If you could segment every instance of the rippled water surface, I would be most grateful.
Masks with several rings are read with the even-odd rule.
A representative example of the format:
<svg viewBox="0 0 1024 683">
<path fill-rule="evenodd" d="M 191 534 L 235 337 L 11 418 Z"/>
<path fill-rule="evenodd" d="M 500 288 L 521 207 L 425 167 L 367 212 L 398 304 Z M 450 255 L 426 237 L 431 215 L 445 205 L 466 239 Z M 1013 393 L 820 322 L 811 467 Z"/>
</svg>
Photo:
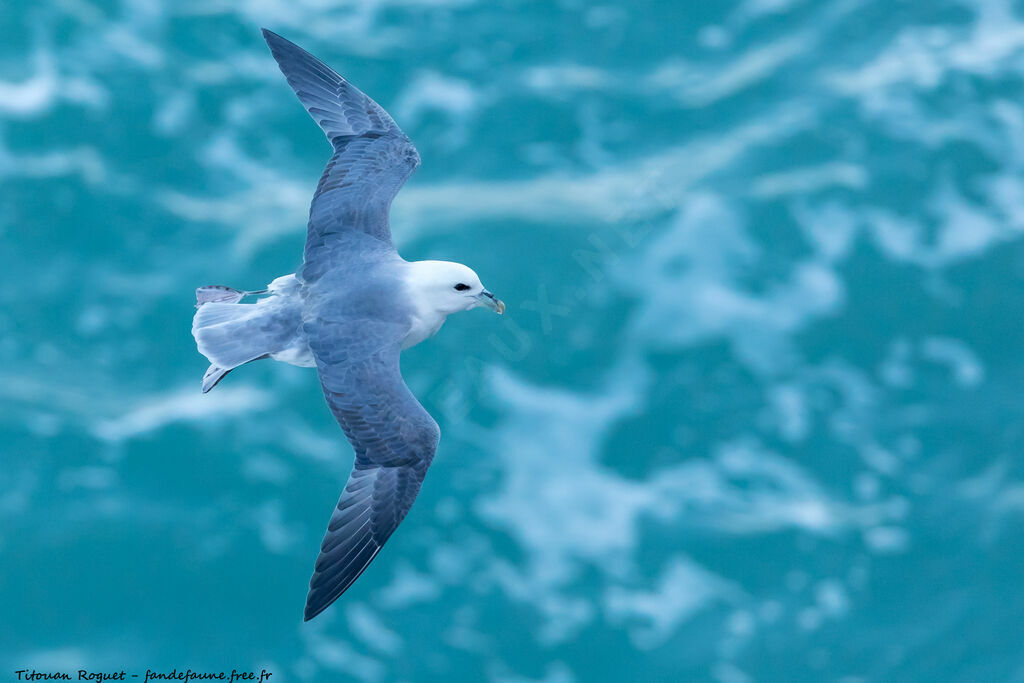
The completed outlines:
<svg viewBox="0 0 1024 683">
<path fill-rule="evenodd" d="M 6 1 L 0 12 L 0 464 L 0 678 L 16 670 L 268 668 L 281 681 L 864 681 L 1024 681 L 1024 463 L 1024 365 L 1024 10 L 1008 2 L 796 1 L 586 3 L 462 0 Z M 216 282 L 253 290 L 299 265 L 307 204 L 330 149 L 284 83 L 258 32 L 265 25 L 311 49 L 386 107 L 418 146 L 424 163 L 394 204 L 391 223 L 403 256 L 469 262 L 510 306 L 503 320 L 478 311 L 452 318 L 435 339 L 404 354 L 404 374 L 444 432 L 439 452 L 415 508 L 364 577 L 325 615 L 303 626 L 300 615 L 318 543 L 352 459 L 310 370 L 263 362 L 236 371 L 207 397 L 198 392 L 205 365 L 189 334 L 194 286 Z"/>
</svg>

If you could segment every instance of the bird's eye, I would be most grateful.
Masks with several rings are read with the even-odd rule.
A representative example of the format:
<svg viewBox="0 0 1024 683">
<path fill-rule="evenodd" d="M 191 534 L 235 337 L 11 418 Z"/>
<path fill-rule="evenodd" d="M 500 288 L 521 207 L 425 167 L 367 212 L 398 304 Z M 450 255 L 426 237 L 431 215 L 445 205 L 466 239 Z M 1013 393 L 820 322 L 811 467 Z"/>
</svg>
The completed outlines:
<svg viewBox="0 0 1024 683">
<path fill-rule="evenodd" d="M 455 291 L 462 291 L 469 290 L 470 286 L 463 283 L 459 283 L 454 286 Z"/>
</svg>

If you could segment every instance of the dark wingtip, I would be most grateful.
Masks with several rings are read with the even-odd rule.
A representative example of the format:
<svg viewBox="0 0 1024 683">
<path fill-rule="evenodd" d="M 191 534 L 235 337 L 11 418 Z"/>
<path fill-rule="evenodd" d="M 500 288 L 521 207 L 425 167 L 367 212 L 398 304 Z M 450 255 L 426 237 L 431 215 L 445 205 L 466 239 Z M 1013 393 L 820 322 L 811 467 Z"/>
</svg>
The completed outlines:
<svg viewBox="0 0 1024 683">
<path fill-rule="evenodd" d="M 295 44 L 285 38 L 266 28 L 262 28 L 261 31 L 265 41 L 276 59 L 280 53 L 290 48 L 299 48 Z"/>
<path fill-rule="evenodd" d="M 347 586 L 335 595 L 328 594 L 324 594 L 322 590 L 311 588 L 307 595 L 304 611 L 304 621 L 309 621 L 321 614 L 333 604 L 344 594 L 354 581 L 362 572 L 361 570 L 356 576 L 349 581 Z M 317 574 L 314 574 L 314 580 Z"/>
<path fill-rule="evenodd" d="M 261 31 L 273 57 L 290 83 L 295 75 L 296 63 L 311 62 L 316 64 L 328 72 L 334 72 L 313 55 L 298 45 L 264 27 Z"/>
<path fill-rule="evenodd" d="M 307 52 L 290 40 L 264 27 L 261 31 L 264 39 L 272 51 L 287 50 L 293 49 L 303 53 Z"/>
<path fill-rule="evenodd" d="M 307 600 L 304 611 L 303 621 L 308 622 L 324 611 L 331 603 L 323 604 L 315 607 L 311 601 Z"/>
</svg>

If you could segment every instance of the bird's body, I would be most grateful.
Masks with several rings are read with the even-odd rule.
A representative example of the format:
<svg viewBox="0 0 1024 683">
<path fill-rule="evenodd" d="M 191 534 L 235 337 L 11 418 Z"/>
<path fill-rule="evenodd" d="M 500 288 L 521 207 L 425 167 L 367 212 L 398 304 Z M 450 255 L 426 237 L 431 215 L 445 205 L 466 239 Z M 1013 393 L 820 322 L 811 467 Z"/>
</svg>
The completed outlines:
<svg viewBox="0 0 1024 683">
<path fill-rule="evenodd" d="M 390 202 L 420 161 L 414 146 L 384 110 L 310 54 L 270 31 L 263 31 L 269 47 L 299 99 L 327 135 L 334 149 L 311 204 L 303 266 L 297 273 L 279 277 L 258 293 L 217 286 L 199 288 L 193 330 L 198 349 L 212 363 L 202 383 L 206 393 L 234 368 L 251 361 L 265 358 L 316 369 L 328 404 L 355 450 L 355 465 L 330 522 L 316 564 L 304 613 L 307 620 L 319 614 L 356 580 L 409 511 L 436 450 L 440 429 L 407 388 L 399 371 L 399 352 L 434 335 L 449 314 L 483 305 L 501 314 L 505 306 L 483 287 L 475 273 L 465 265 L 441 261 L 404 261 L 392 246 L 388 216 Z M 247 296 L 265 295 L 254 304 L 241 303 Z"/>
</svg>

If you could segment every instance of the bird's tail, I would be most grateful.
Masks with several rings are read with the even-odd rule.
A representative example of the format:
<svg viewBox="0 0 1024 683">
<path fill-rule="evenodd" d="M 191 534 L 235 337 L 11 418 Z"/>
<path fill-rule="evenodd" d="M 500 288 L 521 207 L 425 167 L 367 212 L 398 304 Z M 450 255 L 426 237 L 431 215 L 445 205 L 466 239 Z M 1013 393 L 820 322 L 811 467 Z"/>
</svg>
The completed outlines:
<svg viewBox="0 0 1024 683">
<path fill-rule="evenodd" d="M 237 303 L 245 297 L 267 293 L 268 290 L 248 291 L 242 291 L 230 287 L 219 285 L 211 285 L 202 287 L 196 289 L 196 309 L 204 304 L 214 302 Z"/>
<path fill-rule="evenodd" d="M 197 309 L 193 320 L 192 331 L 198 349 L 211 363 L 203 378 L 202 390 L 205 394 L 218 384 L 228 372 L 242 364 L 265 357 L 275 350 L 273 336 L 265 333 L 277 308 L 271 306 L 238 303 L 246 296 L 265 292 L 246 292 L 222 286 L 208 286 L 196 289 Z"/>
</svg>

